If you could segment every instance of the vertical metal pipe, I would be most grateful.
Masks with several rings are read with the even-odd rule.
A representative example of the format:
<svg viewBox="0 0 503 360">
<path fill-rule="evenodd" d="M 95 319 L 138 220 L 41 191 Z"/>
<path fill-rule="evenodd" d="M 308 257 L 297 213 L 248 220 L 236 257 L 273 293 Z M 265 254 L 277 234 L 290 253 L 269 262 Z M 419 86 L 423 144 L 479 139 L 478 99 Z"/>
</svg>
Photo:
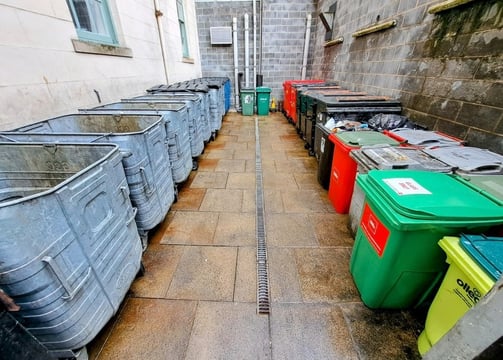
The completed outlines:
<svg viewBox="0 0 503 360">
<path fill-rule="evenodd" d="M 166 49 L 164 33 L 162 21 L 161 16 L 162 18 L 163 14 L 160 10 L 159 2 L 158 0 L 154 0 L 154 6 L 155 14 L 157 25 L 159 36 L 160 45 L 163 63 L 164 72 L 166 83 L 167 84 L 169 84 L 168 77 L 168 58 Z"/>
<path fill-rule="evenodd" d="M 301 74 L 301 79 L 304 80 L 306 76 L 307 61 L 308 55 L 310 38 L 311 28 L 311 14 L 307 14 L 306 25 L 306 31 L 304 47 L 303 60 Z"/>
<path fill-rule="evenodd" d="M 240 105 L 239 96 L 239 88 L 238 84 L 239 80 L 238 73 L 238 52 L 237 29 L 237 19 L 235 16 L 232 21 L 233 37 L 234 62 L 234 81 L 235 103 L 235 107 L 238 112 L 239 110 L 239 103 Z"/>
<path fill-rule="evenodd" d="M 257 27 L 256 0 L 253 0 L 253 84 L 255 89 L 257 85 L 256 79 L 257 77 L 257 64 L 256 66 L 257 58 Z"/>
<path fill-rule="evenodd" d="M 249 76 L 249 17 L 247 13 L 245 13 L 244 16 L 245 37 L 244 39 L 245 43 L 244 45 L 245 51 L 245 87 L 250 87 Z"/>
</svg>

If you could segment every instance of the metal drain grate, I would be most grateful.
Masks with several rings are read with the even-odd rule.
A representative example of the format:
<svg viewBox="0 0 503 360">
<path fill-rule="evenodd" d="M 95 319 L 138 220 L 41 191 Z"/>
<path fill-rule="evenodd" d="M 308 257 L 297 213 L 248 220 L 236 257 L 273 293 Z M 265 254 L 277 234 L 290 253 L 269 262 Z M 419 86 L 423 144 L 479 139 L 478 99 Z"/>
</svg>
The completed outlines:
<svg viewBox="0 0 503 360">
<path fill-rule="evenodd" d="M 265 226 L 264 206 L 262 169 L 261 158 L 260 142 L 258 122 L 258 118 L 256 116 L 255 121 L 256 151 L 255 157 L 256 163 L 256 228 L 257 250 L 257 312 L 260 314 L 268 314 L 270 311 L 269 284 L 267 254 Z"/>
</svg>

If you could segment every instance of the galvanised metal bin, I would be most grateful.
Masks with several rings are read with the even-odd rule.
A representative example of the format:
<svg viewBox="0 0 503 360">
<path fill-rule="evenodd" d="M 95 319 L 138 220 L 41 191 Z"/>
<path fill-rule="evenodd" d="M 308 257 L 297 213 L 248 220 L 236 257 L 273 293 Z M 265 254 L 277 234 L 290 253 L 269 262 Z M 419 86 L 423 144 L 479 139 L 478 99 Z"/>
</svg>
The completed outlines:
<svg viewBox="0 0 503 360">
<path fill-rule="evenodd" d="M 131 201 L 138 210 L 135 218 L 144 248 L 147 244 L 148 232 L 163 220 L 174 201 L 175 193 L 168 153 L 166 147 L 167 137 L 163 117 L 158 115 L 78 114 L 72 114 L 42 121 L 16 129 L 11 132 L 0 133 L 0 141 L 33 142 L 58 142 L 91 143 L 96 142 L 113 143 L 118 145 L 123 156 L 122 160 L 127 179 Z"/>
<path fill-rule="evenodd" d="M 146 96 L 128 99 L 122 99 L 121 102 L 130 103 L 146 102 L 165 103 L 169 103 L 173 104 L 182 103 L 187 106 L 189 130 L 190 144 L 192 160 L 192 170 L 197 170 L 198 166 L 197 157 L 201 155 L 204 151 L 203 128 L 200 124 L 200 120 L 201 116 L 200 112 L 201 102 L 201 98 L 196 95 L 185 95 L 181 96 L 171 95 L 152 95 Z"/>
<path fill-rule="evenodd" d="M 187 109 L 184 104 L 171 104 L 150 102 L 134 103 L 128 103 L 118 102 L 101 106 L 91 109 L 80 110 L 81 113 L 94 114 L 111 114 L 162 115 L 165 122 L 168 139 L 169 160 L 171 164 L 171 168 L 173 177 L 173 181 L 177 184 L 184 182 L 188 177 L 192 169 L 192 161 L 191 152 Z"/>
<path fill-rule="evenodd" d="M 147 89 L 147 93 L 154 94 L 161 94 L 175 92 L 185 92 L 201 94 L 203 97 L 203 112 L 211 132 L 211 140 L 214 140 L 216 137 L 216 133 L 215 126 L 213 125 L 215 121 L 212 117 L 210 110 L 210 90 L 208 86 L 204 84 L 200 83 L 186 82 L 181 83 L 177 83 L 170 85 L 160 85 Z"/>
<path fill-rule="evenodd" d="M 21 310 L 10 313 L 48 349 L 53 357 L 71 357 L 94 338 L 117 311 L 135 277 L 141 268 L 142 249 L 134 219 L 135 213 L 128 196 L 128 187 L 122 163 L 123 155 L 115 144 L 80 144 L 0 143 L 0 233 L 0 288 Z"/>
<path fill-rule="evenodd" d="M 216 133 L 220 130 L 222 125 L 222 121 L 225 111 L 225 97 L 222 86 L 219 82 L 211 81 L 200 79 L 192 80 L 193 85 L 198 83 L 206 86 L 209 88 L 210 114 L 210 122 L 212 129 Z"/>
<path fill-rule="evenodd" d="M 133 98 L 134 99 L 148 99 L 150 98 L 154 100 L 167 98 L 168 99 L 179 99 L 187 103 L 190 100 L 197 98 L 194 102 L 198 107 L 197 111 L 199 115 L 196 125 L 201 132 L 201 135 L 204 142 L 208 142 L 211 140 L 212 132 L 210 127 L 209 108 L 209 104 L 206 103 L 206 99 L 204 93 L 199 92 L 183 91 L 175 91 L 171 92 L 167 92 L 149 93 L 149 94 Z"/>
</svg>

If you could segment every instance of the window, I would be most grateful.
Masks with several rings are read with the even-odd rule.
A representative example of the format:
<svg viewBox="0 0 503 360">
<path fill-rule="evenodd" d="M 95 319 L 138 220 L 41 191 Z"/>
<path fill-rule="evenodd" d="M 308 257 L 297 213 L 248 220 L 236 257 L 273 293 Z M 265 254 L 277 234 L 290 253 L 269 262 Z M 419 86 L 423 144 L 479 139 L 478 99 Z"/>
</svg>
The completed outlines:
<svg viewBox="0 0 503 360">
<path fill-rule="evenodd" d="M 182 46 L 183 57 L 188 58 L 189 56 L 188 42 L 186 30 L 184 11 L 183 4 L 183 0 L 177 0 L 177 8 L 178 16 Z"/>
<path fill-rule="evenodd" d="M 75 27 L 80 40 L 96 42 L 102 44 L 115 45 L 118 43 L 114 29 L 108 5 L 106 0 L 67 0 Z"/>
</svg>

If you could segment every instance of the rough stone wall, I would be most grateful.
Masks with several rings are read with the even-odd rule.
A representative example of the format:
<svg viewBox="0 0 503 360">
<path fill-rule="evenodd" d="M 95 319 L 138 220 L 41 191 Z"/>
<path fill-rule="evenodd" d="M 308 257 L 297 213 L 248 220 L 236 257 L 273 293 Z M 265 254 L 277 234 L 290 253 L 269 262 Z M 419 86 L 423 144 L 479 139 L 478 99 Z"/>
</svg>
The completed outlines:
<svg viewBox="0 0 503 360">
<path fill-rule="evenodd" d="M 290 79 L 299 79 L 301 75 L 304 42 L 306 27 L 306 17 L 309 12 L 313 17 L 310 46 L 314 49 L 315 27 L 316 19 L 315 15 L 316 1 L 310 0 L 272 0 L 264 1 L 256 0 L 257 16 L 257 74 L 263 75 L 263 85 L 272 88 L 271 96 L 279 100 L 283 98 L 283 81 Z M 244 73 L 244 13 L 248 13 L 250 18 L 250 85 L 253 86 L 253 27 L 252 16 L 253 12 L 252 1 L 219 1 L 195 0 L 199 34 L 199 41 L 202 71 L 203 76 L 229 76 L 234 90 L 234 69 L 233 46 L 215 46 L 210 44 L 210 27 L 219 26 L 232 26 L 232 18 L 237 16 L 238 26 L 239 72 Z M 263 39 L 260 43 L 260 10 L 262 6 L 263 18 L 262 25 Z M 310 76 L 310 64 L 308 60 L 306 78 Z"/>
<path fill-rule="evenodd" d="M 343 35 L 344 43 L 324 48 L 326 30 L 319 21 L 316 30 L 316 40 L 312 76 L 338 81 L 347 88 L 382 95 L 387 95 L 401 100 L 406 114 L 417 123 L 464 139 L 471 145 L 487 148 L 503 154 L 503 102 L 502 98 L 503 40 L 503 2 L 495 0 L 476 1 L 436 14 L 428 14 L 427 9 L 439 1 L 413 0 L 391 0 L 384 2 L 364 0 L 337 0 L 332 39 Z M 352 37 L 353 32 L 375 22 L 378 17 L 381 22 L 394 19 L 398 24 L 390 29 L 357 38 Z M 327 11 L 333 1 L 319 0 L 318 11 Z"/>
</svg>

